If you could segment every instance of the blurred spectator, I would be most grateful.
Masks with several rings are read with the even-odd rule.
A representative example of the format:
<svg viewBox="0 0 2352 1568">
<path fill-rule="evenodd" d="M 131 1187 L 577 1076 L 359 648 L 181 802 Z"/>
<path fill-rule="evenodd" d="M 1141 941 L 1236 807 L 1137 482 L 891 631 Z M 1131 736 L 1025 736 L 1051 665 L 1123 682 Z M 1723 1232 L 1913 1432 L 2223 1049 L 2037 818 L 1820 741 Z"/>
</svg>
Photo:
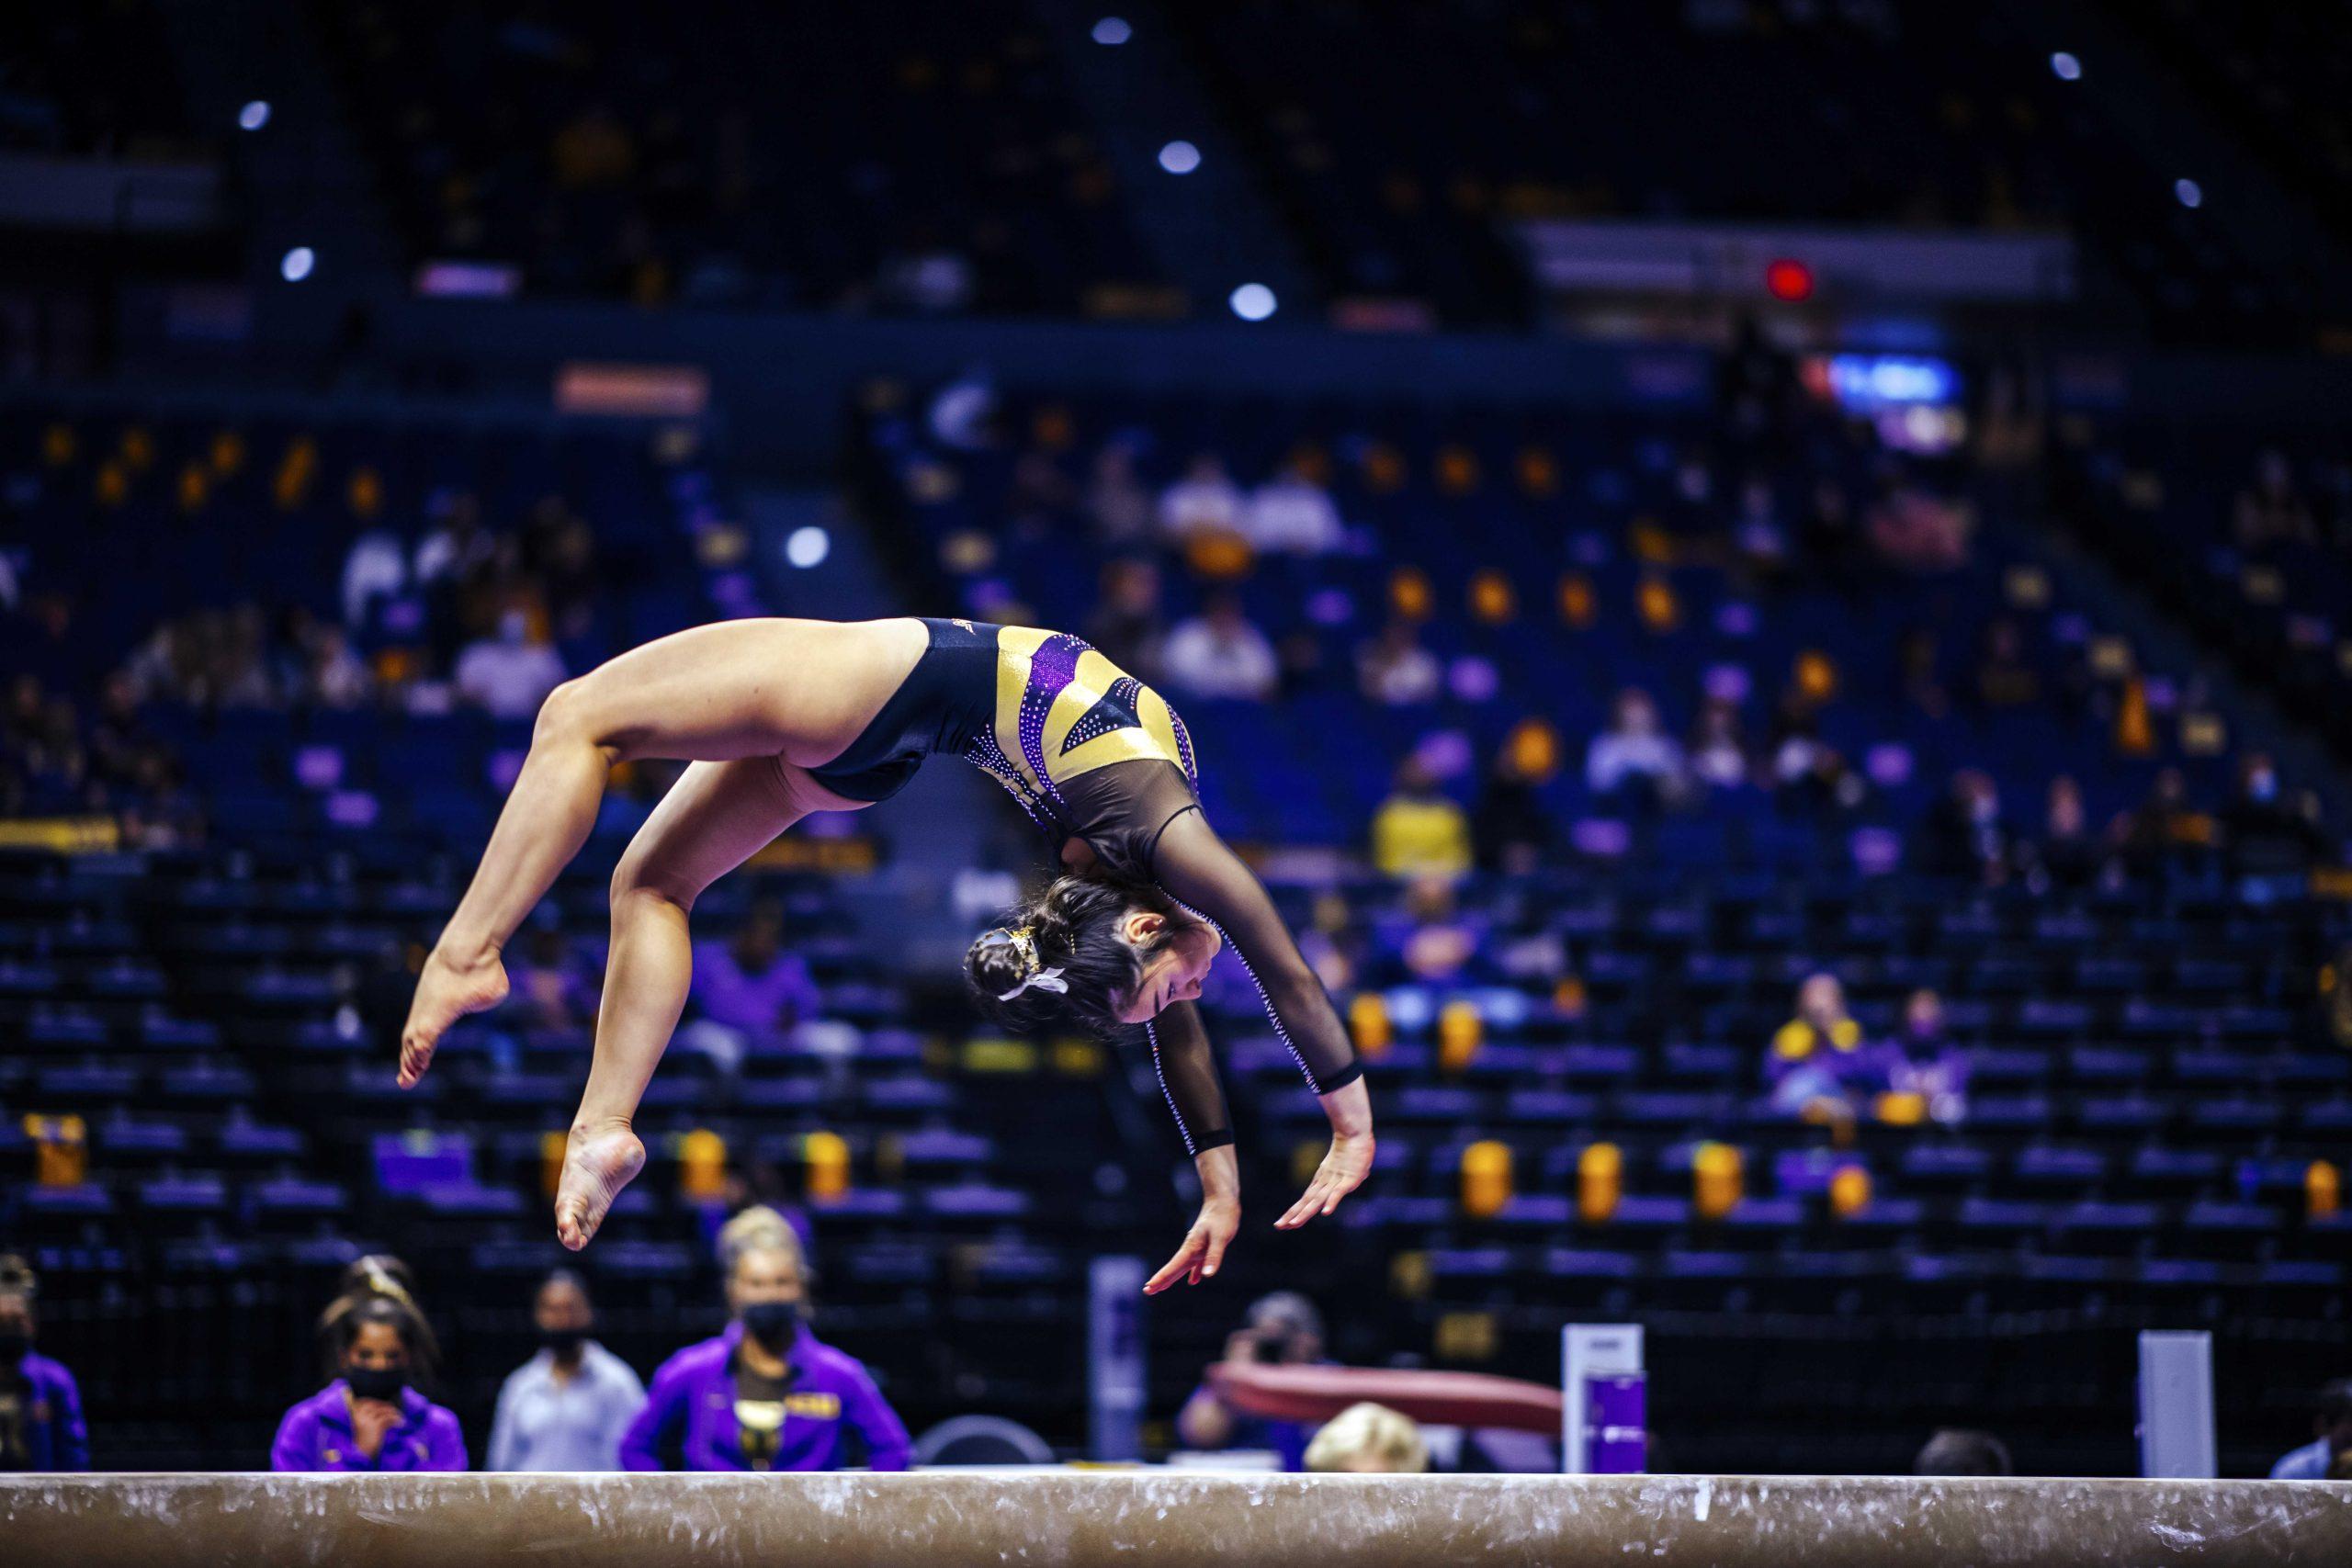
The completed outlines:
<svg viewBox="0 0 2352 1568">
<path fill-rule="evenodd" d="M 1304 1453 L 1304 1469 L 1315 1473 L 1424 1473 L 1430 1468 L 1428 1448 L 1416 1423 L 1397 1411 L 1366 1401 L 1347 1407 L 1317 1431 Z"/>
<path fill-rule="evenodd" d="M 1397 770 L 1392 793 L 1376 810 L 1371 825 L 1372 856 L 1375 867 L 1385 875 L 1401 879 L 1429 876 L 1457 877 L 1469 871 L 1472 862 L 1469 825 L 1461 808 L 1441 791 L 1430 768 L 1418 757 L 1408 757 Z"/>
<path fill-rule="evenodd" d="M 1323 1318 L 1311 1301 L 1296 1292 L 1282 1291 L 1259 1298 L 1248 1310 L 1243 1326 L 1227 1336 L 1224 1361 L 1238 1366 L 1267 1365 L 1325 1366 Z M 1280 1457 L 1283 1470 L 1295 1472 L 1303 1468 L 1311 1431 L 1306 1424 L 1254 1416 L 1227 1407 L 1205 1382 L 1195 1390 L 1178 1416 L 1177 1430 L 1183 1446 L 1193 1450 L 1271 1450 Z"/>
<path fill-rule="evenodd" d="M 1907 997 L 1901 1022 L 1886 1056 L 1887 1091 L 1918 1096 L 1928 1118 L 1942 1126 L 1956 1126 L 1965 1119 L 1969 1064 L 1965 1051 L 1949 1035 L 1940 997 L 1934 990 L 1922 987 Z"/>
<path fill-rule="evenodd" d="M 1160 499 L 1159 513 L 1159 529 L 1168 539 L 1180 542 L 1203 532 L 1239 533 L 1243 496 L 1227 475 L 1222 460 L 1206 451 L 1193 457 L 1184 478 L 1166 490 Z"/>
<path fill-rule="evenodd" d="M 2143 804 L 2118 818 L 2111 829 L 2124 864 L 2134 877 L 2153 877 L 2210 847 L 2213 837 L 2213 822 L 2188 807 L 2185 777 L 2178 768 L 2165 767 L 2158 772 Z"/>
<path fill-rule="evenodd" d="M 561 931 L 554 924 L 535 924 L 508 960 L 511 987 L 505 1009 L 526 1028 L 564 1032 L 585 1027 L 593 1022 L 597 1000 L 596 988 L 587 970 L 576 960 Z"/>
<path fill-rule="evenodd" d="M 1284 463 L 1273 477 L 1251 492 L 1239 518 L 1239 530 L 1255 550 L 1266 554 L 1285 553 L 1311 557 L 1335 552 L 1346 542 L 1343 524 L 1328 492 L 1310 479 L 1302 464 L 1295 460 Z"/>
<path fill-rule="evenodd" d="M 1915 1459 L 1913 1473 L 1919 1476 L 2007 1476 L 2014 1473 L 2008 1450 L 1999 1439 L 1983 1431 L 1945 1427 L 1935 1432 Z"/>
<path fill-rule="evenodd" d="M 1482 870 L 1511 875 L 1526 875 L 1540 864 L 1555 841 L 1556 832 L 1550 811 L 1544 807 L 1516 746 L 1507 742 L 1498 752 L 1472 814 L 1471 831 L 1476 864 Z"/>
<path fill-rule="evenodd" d="M 786 930 L 783 905 L 774 898 L 761 898 L 752 903 L 735 936 L 725 942 L 707 940 L 695 943 L 691 993 L 702 1017 L 679 1034 L 681 1043 L 707 1055 L 726 1071 L 736 1071 L 752 1045 L 817 1014 L 822 996 L 804 958 L 784 948 Z"/>
<path fill-rule="evenodd" d="M 1401 908 L 1375 922 L 1374 980 L 1387 984 L 1408 982 L 1444 985 L 1465 979 L 1479 963 L 1491 926 L 1486 916 L 1461 908 L 1451 878 L 1434 875 L 1419 878 L 1408 886 Z"/>
<path fill-rule="evenodd" d="M 89 1466 L 88 1441 L 77 1383 L 65 1366 L 36 1352 L 38 1280 L 22 1257 L 0 1256 L 0 1472 L 57 1472 L 86 1470 Z"/>
<path fill-rule="evenodd" d="M 2100 881 L 2108 860 L 2104 847 L 2088 830 L 2080 786 L 2071 776 L 2060 775 L 2049 786 L 2044 830 L 2040 840 L 2031 846 L 2031 875 L 2038 891 L 2052 887 L 2079 891 Z"/>
<path fill-rule="evenodd" d="M 1202 615 L 1180 622 L 1168 637 L 1162 657 L 1169 682 L 1183 692 L 1205 698 L 1263 701 L 1274 694 L 1279 671 L 1273 649 L 1265 636 L 1244 615 L 1238 597 L 1227 592 L 1211 596 Z"/>
<path fill-rule="evenodd" d="M 2329 1382 L 2319 1391 L 2314 1409 L 2314 1441 L 2283 1455 L 2270 1469 L 2269 1479 L 2282 1481 L 2334 1480 L 2352 1482 L 2352 1379 Z"/>
<path fill-rule="evenodd" d="M 1840 982 L 1825 972 L 1808 976 L 1799 989 L 1795 1017 L 1778 1031 L 1771 1044 L 1765 1075 L 1773 1109 L 1785 1114 L 1850 1121 L 1863 1094 L 1883 1086 L 1884 1067 L 1879 1054 L 1868 1050 L 1860 1026 L 1849 1014 Z"/>
<path fill-rule="evenodd" d="M 1929 626 L 1915 626 L 1904 635 L 1896 656 L 1901 697 L 1928 719 L 1940 719 L 1950 709 L 1950 701 L 1942 684 L 1940 649 L 1936 634 Z"/>
<path fill-rule="evenodd" d="M 1736 788 L 1750 782 L 1752 771 L 1736 704 L 1724 697 L 1711 697 L 1703 704 L 1692 730 L 1688 753 L 1690 773 L 1700 782 L 1715 788 Z"/>
<path fill-rule="evenodd" d="M 674 1353 L 657 1371 L 649 1397 L 621 1443 L 622 1466 L 632 1471 L 755 1472 L 833 1470 L 845 1467 L 844 1435 L 856 1434 L 872 1471 L 907 1469 L 911 1449 L 905 1428 L 859 1361 L 817 1339 L 808 1327 L 807 1268 L 798 1242 L 785 1230 L 736 1247 L 728 1266 L 727 1298 L 732 1319 L 724 1334 Z"/>
<path fill-rule="evenodd" d="M 1393 617 L 1376 638 L 1363 649 L 1358 659 L 1359 684 L 1366 699 L 1387 705 L 1418 705 L 1434 700 L 1439 694 L 1443 676 L 1438 660 L 1420 645 L 1415 625 L 1401 617 Z"/>
<path fill-rule="evenodd" d="M 1976 697 L 1982 709 L 1996 711 L 2030 706 L 2041 699 L 2041 676 L 2025 659 L 2023 636 L 2017 623 L 2006 617 L 1993 621 L 1986 629 L 1984 651 L 1976 671 Z"/>
<path fill-rule="evenodd" d="M 1997 790 L 1989 775 L 1976 769 L 1956 772 L 1946 797 L 1930 810 L 1918 829 L 1914 856 L 1915 868 L 1929 875 L 1968 879 L 1995 886 L 2005 881 L 2010 863 L 2010 840 L 2001 822 Z"/>
<path fill-rule="evenodd" d="M 459 696 L 499 718 L 518 719 L 533 717 L 545 699 L 567 676 L 561 658 L 552 648 L 530 640 L 527 617 L 522 611 L 509 609 L 499 617 L 497 636 L 476 640 L 462 650 L 453 674 Z"/>
<path fill-rule="evenodd" d="M 362 630 L 369 626 L 378 600 L 397 598 L 406 590 L 409 579 L 408 553 L 401 538 L 388 527 L 378 524 L 360 534 L 347 553 L 342 573 L 340 601 L 345 625 Z"/>
<path fill-rule="evenodd" d="M 2291 466 L 2283 452 L 2271 447 L 2259 453 L 2252 483 L 2235 497 L 2233 520 L 2238 544 L 2248 550 L 2259 550 L 2274 542 L 2315 543 L 2317 533 L 2311 508 L 2297 488 Z"/>
<path fill-rule="evenodd" d="M 422 1324 L 412 1308 L 389 1296 L 370 1295 L 334 1320 L 332 1335 L 341 1371 L 322 1391 L 289 1408 L 281 1423 L 270 1454 L 275 1472 L 421 1472 L 466 1470 L 468 1456 L 456 1416 L 427 1399 L 411 1382 L 421 1371 Z"/>
<path fill-rule="evenodd" d="M 1084 502 L 1099 543 L 1113 548 L 1133 547 L 1148 542 L 1153 531 L 1153 502 L 1149 492 L 1135 476 L 1132 453 L 1124 443 L 1114 442 L 1099 451 Z"/>
<path fill-rule="evenodd" d="M 1923 574 L 1951 570 L 1966 564 L 1973 519 L 1963 505 L 1934 496 L 1898 477 L 1886 480 L 1869 514 L 1866 526 L 1871 547 L 1883 563 L 1903 571 Z"/>
<path fill-rule="evenodd" d="M 330 625 L 313 626 L 304 650 L 308 660 L 299 688 L 308 702 L 328 709 L 347 710 L 364 705 L 371 694 L 372 679 L 364 662 L 354 653 L 343 628 Z"/>
<path fill-rule="evenodd" d="M 2298 876 L 2328 855 L 2329 841 L 2310 813 L 2283 798 L 2275 765 L 2267 754 L 2256 752 L 2245 757 L 2239 767 L 2236 794 L 2218 818 L 2232 874 L 2240 877 Z"/>
<path fill-rule="evenodd" d="M 1167 633 L 1160 607 L 1160 581 L 1158 567 L 1147 558 L 1116 558 L 1105 563 L 1101 575 L 1100 604 L 1083 627 L 1083 637 L 1117 665 L 1148 685 L 1157 685 L 1161 679 L 1162 653 Z"/>
<path fill-rule="evenodd" d="M 413 580 L 419 587 L 431 587 L 446 579 L 460 581 L 492 563 L 496 552 L 496 540 L 481 525 L 479 502 L 471 493 L 460 491 L 435 498 L 434 508 L 438 513 L 435 524 L 417 547 L 412 570 Z"/>
<path fill-rule="evenodd" d="M 1012 525 L 1022 533 L 1035 536 L 1050 533 L 1057 521 L 1077 508 L 1080 496 L 1077 485 L 1064 473 L 1059 458 L 1053 453 L 1035 446 L 1023 451 L 1015 464 L 1004 500 Z"/>
<path fill-rule="evenodd" d="M 1834 478 L 1824 477 L 1815 481 L 1803 532 L 1804 546 L 1814 563 L 1834 584 L 1850 592 L 1857 580 L 1860 550 L 1860 534 L 1855 523 L 1853 502 L 1846 488 Z"/>
<path fill-rule="evenodd" d="M 259 604 L 249 600 L 235 605 L 217 626 L 212 664 L 211 700 L 222 708 L 269 708 L 279 705 L 283 695 L 272 680 L 266 659 L 267 628 L 266 616 Z"/>
<path fill-rule="evenodd" d="M 1595 795 L 1601 797 L 1624 796 L 1652 804 L 1667 803 L 1679 796 L 1683 784 L 1685 761 L 1681 747 L 1664 731 L 1656 705 L 1646 692 L 1630 686 L 1619 693 L 1611 727 L 1593 739 L 1587 754 L 1587 784 Z"/>
<path fill-rule="evenodd" d="M 509 1376 L 501 1389 L 484 1469 L 494 1472 L 609 1472 L 618 1470 L 620 1439 L 646 1401 L 644 1386 L 633 1369 L 591 1337 L 594 1314 L 583 1281 L 569 1269 L 557 1269 L 543 1280 L 535 1295 L 533 1315 L 541 1347 L 532 1359 Z"/>
<path fill-rule="evenodd" d="M 1789 551 L 1787 531 L 1780 516 L 1778 499 L 1770 479 L 1753 475 L 1741 488 L 1738 512 L 1733 523 L 1733 547 L 1736 558 L 1751 578 L 1769 584 L 1787 566 Z"/>
<path fill-rule="evenodd" d="M 548 151 L 556 183 L 564 189 L 576 190 L 627 185 L 636 169 L 637 154 L 633 139 L 608 105 L 598 103 L 590 105 L 554 132 Z"/>
</svg>

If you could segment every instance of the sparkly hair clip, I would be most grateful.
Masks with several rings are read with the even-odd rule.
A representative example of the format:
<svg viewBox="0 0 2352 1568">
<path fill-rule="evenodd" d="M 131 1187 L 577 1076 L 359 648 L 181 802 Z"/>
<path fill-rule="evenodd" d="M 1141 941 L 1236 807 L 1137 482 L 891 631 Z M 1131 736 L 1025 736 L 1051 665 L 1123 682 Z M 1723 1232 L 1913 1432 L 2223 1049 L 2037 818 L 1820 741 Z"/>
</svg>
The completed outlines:
<svg viewBox="0 0 2352 1568">
<path fill-rule="evenodd" d="M 1066 995 L 1069 987 L 1061 966 L 1043 967 L 1036 949 L 1034 927 L 1009 928 L 1005 934 L 1021 956 L 1025 973 L 1019 983 L 997 998 L 1001 1001 L 1011 1001 L 1032 987 Z"/>
</svg>

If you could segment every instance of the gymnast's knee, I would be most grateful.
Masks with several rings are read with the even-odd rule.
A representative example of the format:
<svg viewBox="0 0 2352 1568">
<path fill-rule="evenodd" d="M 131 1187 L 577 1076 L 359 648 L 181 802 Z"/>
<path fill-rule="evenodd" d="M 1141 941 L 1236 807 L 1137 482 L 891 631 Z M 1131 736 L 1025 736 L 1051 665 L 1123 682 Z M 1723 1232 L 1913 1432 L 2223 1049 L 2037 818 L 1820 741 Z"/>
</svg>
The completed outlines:
<svg viewBox="0 0 2352 1568">
<path fill-rule="evenodd" d="M 690 911 L 700 888 L 685 886 L 680 880 L 664 874 L 655 857 L 632 849 L 624 852 L 612 875 L 607 894 L 614 921 L 617 925 L 633 913 L 650 908 L 673 908 L 681 912 Z"/>
<path fill-rule="evenodd" d="M 605 752 L 608 765 L 627 759 L 611 725 L 600 716 L 600 693 L 596 673 L 592 672 L 560 682 L 542 702 L 534 723 L 532 743 L 535 748 L 591 745 Z"/>
</svg>

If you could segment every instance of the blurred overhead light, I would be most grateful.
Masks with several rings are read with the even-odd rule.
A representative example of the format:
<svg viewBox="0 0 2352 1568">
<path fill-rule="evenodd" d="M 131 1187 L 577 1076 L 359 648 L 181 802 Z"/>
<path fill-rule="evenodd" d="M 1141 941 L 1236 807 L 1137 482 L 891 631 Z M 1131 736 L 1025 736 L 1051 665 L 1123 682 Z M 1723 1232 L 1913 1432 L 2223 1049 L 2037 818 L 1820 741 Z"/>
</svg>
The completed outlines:
<svg viewBox="0 0 2352 1568">
<path fill-rule="evenodd" d="M 786 540 L 785 556 L 791 566 L 804 570 L 815 568 L 826 558 L 830 550 L 830 537 L 825 529 L 813 525 L 805 525 L 794 530 Z"/>
<path fill-rule="evenodd" d="M 1245 283 L 1235 289 L 1229 297 L 1229 305 L 1236 315 L 1247 321 L 1261 321 L 1271 317 L 1276 311 L 1277 302 L 1272 290 L 1262 284 Z"/>
<path fill-rule="evenodd" d="M 266 127 L 271 117 L 271 106 L 266 101 L 257 99 L 245 103 L 239 112 L 238 122 L 242 129 L 247 131 L 257 131 Z"/>
<path fill-rule="evenodd" d="M 2202 200 L 2201 186 L 2194 180 L 2185 177 L 2177 180 L 2173 188 L 2177 198 L 2182 206 L 2191 209 L 2200 208 Z"/>
<path fill-rule="evenodd" d="M 316 259 L 313 250 L 307 246 L 296 246 L 286 253 L 281 261 L 281 276 L 287 282 L 301 282 L 312 274 Z"/>
<path fill-rule="evenodd" d="M 1172 175 L 1186 175 L 1196 169 L 1201 162 L 1201 156 L 1196 147 L 1188 141 L 1175 140 L 1164 145 L 1159 154 L 1159 162 L 1163 170 Z"/>
<path fill-rule="evenodd" d="M 1102 46 L 1117 46 L 1125 43 L 1132 36 L 1132 28 L 1125 19 L 1117 17 L 1105 17 L 1096 22 L 1091 32 L 1092 40 Z"/>
<path fill-rule="evenodd" d="M 2079 79 L 2082 73 L 2081 63 L 2075 54 L 2065 51 L 2057 51 L 2051 54 L 2049 62 L 2053 73 L 2062 80 L 2072 82 Z"/>
</svg>

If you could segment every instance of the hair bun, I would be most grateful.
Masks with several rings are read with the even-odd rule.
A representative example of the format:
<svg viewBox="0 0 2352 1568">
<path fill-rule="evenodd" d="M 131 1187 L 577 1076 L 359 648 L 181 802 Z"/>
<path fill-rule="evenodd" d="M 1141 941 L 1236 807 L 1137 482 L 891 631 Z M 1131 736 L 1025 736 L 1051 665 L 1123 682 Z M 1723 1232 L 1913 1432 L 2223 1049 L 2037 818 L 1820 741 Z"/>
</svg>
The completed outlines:
<svg viewBox="0 0 2352 1568">
<path fill-rule="evenodd" d="M 1020 984 L 1030 974 L 1028 956 L 1010 928 L 999 927 L 983 933 L 973 944 L 967 961 L 973 980 L 993 994 Z"/>
</svg>

